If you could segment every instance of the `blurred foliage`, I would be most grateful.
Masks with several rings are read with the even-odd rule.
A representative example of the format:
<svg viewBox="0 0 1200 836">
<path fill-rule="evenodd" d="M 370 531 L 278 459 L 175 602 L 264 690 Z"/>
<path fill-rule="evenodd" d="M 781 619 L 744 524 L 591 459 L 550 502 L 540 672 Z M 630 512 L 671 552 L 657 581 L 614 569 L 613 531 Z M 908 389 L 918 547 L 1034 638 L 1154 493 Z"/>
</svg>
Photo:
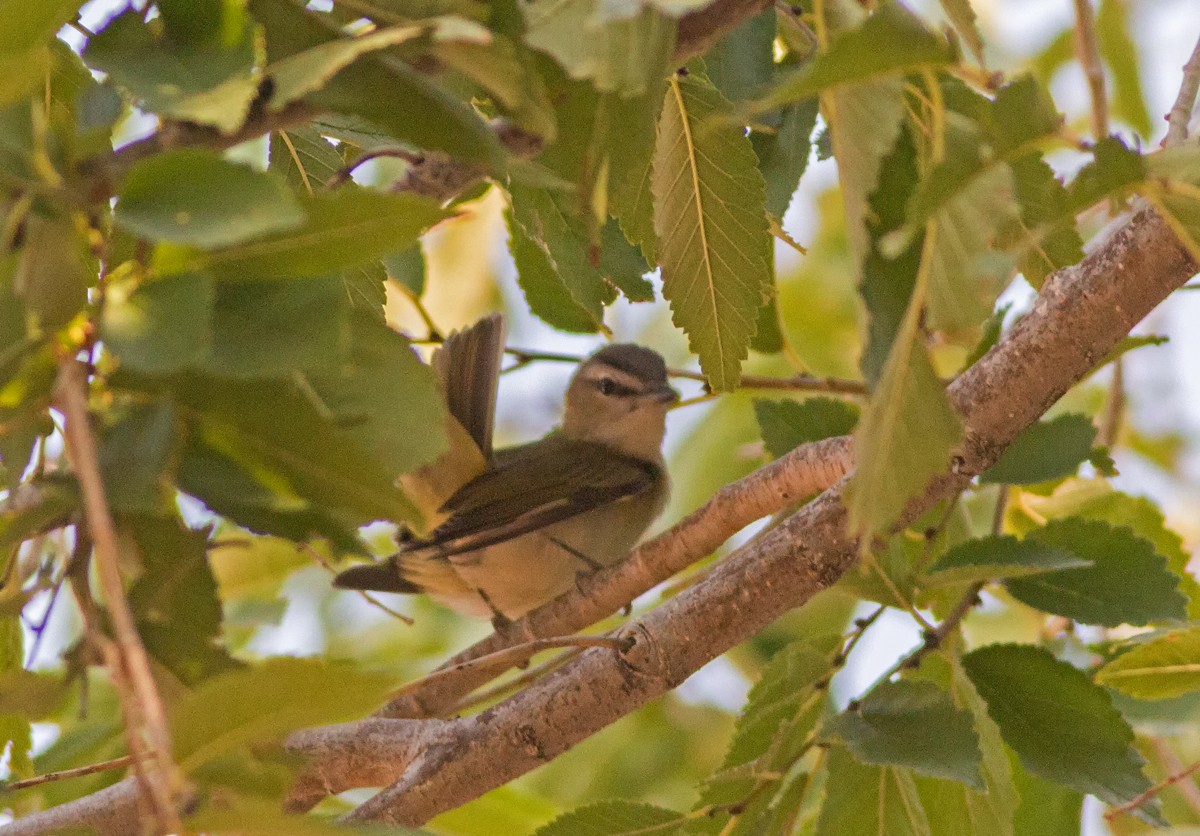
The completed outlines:
<svg viewBox="0 0 1200 836">
<path fill-rule="evenodd" d="M 1079 71 L 1071 28 L 1054 34 L 1036 54 L 1008 55 L 968 0 L 943 0 L 944 27 L 895 1 L 830 0 L 766 9 L 676 67 L 681 18 L 707 1 L 334 0 L 315 9 L 294 0 L 161 0 L 98 12 L 76 0 L 0 3 L 0 759 L 6 782 L 119 757 L 127 752 L 114 682 L 90 651 L 79 605 L 95 610 L 79 486 L 65 454 L 53 388 L 60 363 L 86 360 L 98 454 L 132 611 L 171 721 L 178 760 L 199 789 L 192 830 L 342 833 L 326 816 L 350 803 L 335 798 L 301 821 L 278 810 L 298 766 L 272 745 L 293 729 L 365 716 L 393 690 L 488 632 L 424 598 L 368 600 L 329 588 L 328 577 L 346 557 L 389 554 L 397 528 L 424 523 L 397 480 L 446 450 L 445 411 L 427 345 L 494 308 L 508 312 L 514 343 L 582 357 L 597 333 L 654 345 L 674 367 L 698 368 L 705 389 L 671 419 L 672 498 L 660 528 L 704 503 L 720 488 L 808 441 L 853 433 L 860 461 L 849 490 L 854 531 L 880 544 L 841 580 L 670 693 L 534 772 L 432 821 L 442 834 L 1080 834 L 1084 795 L 1121 809 L 1112 831 L 1200 827 L 1193 784 L 1141 794 L 1200 758 L 1200 597 L 1177 507 L 1127 493 L 1126 468 L 1187 491 L 1189 432 L 1148 416 L 1136 393 L 1115 401 L 1108 370 L 1076 387 L 963 494 L 892 535 L 901 508 L 946 466 L 964 431 L 945 394 L 946 379 L 979 359 L 1010 330 L 1053 271 L 1082 260 L 1084 241 L 1136 197 L 1161 211 L 1193 253 L 1200 253 L 1200 147 L 1161 149 L 1141 78 L 1147 48 L 1133 3 L 1099 0 L 1096 32 L 1116 134 L 1082 139 L 1087 111 L 1051 98 L 1061 70 Z M 542 374 L 506 376 L 503 439 L 544 426 L 557 401 Z M 0 808 L 21 816 L 96 791 L 121 777 L 111 771 L 0 794 Z M 1097 364 L 1159 352 L 1165 337 L 1134 336 Z M 639 612 L 703 579 L 704 564 L 634 604 Z M 787 384 L 794 376 L 839 378 L 843 388 Z M 159 119 L 150 138 L 125 144 L 146 115 Z M 735 537 L 731 549 L 771 527 L 769 520 Z M 911 641 L 875 625 L 908 622 Z"/>
</svg>

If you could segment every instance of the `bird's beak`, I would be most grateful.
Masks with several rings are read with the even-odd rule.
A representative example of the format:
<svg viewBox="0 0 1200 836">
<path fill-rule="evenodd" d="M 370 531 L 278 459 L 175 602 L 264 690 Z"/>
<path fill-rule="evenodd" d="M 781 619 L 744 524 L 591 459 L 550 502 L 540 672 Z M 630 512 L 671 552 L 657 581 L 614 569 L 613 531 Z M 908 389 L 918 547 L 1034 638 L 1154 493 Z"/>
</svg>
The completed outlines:
<svg viewBox="0 0 1200 836">
<path fill-rule="evenodd" d="M 652 400 L 659 403 L 670 404 L 677 402 L 680 398 L 680 394 L 670 386 L 664 385 L 648 393 Z"/>
</svg>

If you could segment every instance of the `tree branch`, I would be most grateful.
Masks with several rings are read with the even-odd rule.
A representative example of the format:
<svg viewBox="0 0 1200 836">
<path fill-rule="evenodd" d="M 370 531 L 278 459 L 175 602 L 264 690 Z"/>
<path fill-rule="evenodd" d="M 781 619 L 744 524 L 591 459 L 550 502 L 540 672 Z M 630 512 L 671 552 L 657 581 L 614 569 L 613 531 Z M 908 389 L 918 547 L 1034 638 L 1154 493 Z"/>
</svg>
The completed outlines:
<svg viewBox="0 0 1200 836">
<path fill-rule="evenodd" d="M 1197 95 L 1200 90 L 1200 37 L 1197 42 L 1189 59 L 1183 67 L 1183 78 L 1177 98 L 1167 117 L 1168 125 L 1167 133 L 1162 144 L 1168 147 L 1182 144 L 1188 137 L 1188 126 L 1195 106 Z"/>
</svg>

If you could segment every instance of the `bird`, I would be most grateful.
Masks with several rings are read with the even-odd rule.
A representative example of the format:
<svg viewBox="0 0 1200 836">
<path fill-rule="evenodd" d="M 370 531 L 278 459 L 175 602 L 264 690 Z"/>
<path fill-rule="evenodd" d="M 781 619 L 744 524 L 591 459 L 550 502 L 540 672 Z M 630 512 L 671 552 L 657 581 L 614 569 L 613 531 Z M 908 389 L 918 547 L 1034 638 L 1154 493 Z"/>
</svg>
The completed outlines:
<svg viewBox="0 0 1200 836">
<path fill-rule="evenodd" d="M 623 560 L 666 505 L 670 483 L 662 451 L 666 414 L 680 396 L 669 384 L 665 361 L 655 350 L 632 344 L 609 344 L 580 363 L 567 388 L 561 425 L 537 441 L 493 451 L 492 428 L 504 340 L 504 319 L 497 313 L 447 337 L 430 360 L 447 405 L 450 450 L 400 481 L 419 506 L 432 510 L 433 525 L 423 534 L 405 533 L 390 559 L 351 567 L 334 577 L 335 587 L 376 592 L 423 593 L 465 615 L 492 619 L 497 626 L 514 620 L 574 587 L 579 576 Z"/>
</svg>

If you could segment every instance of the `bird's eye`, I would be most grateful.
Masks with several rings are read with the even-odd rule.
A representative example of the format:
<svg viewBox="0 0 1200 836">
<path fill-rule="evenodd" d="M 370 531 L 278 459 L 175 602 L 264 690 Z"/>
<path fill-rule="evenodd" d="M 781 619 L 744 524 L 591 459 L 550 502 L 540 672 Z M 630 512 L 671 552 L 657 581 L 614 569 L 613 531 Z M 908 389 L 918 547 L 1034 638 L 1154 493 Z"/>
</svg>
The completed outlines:
<svg viewBox="0 0 1200 836">
<path fill-rule="evenodd" d="M 605 377 L 600 379 L 597 384 L 600 392 L 605 395 L 612 395 L 616 390 L 616 383 L 610 378 Z"/>
</svg>

